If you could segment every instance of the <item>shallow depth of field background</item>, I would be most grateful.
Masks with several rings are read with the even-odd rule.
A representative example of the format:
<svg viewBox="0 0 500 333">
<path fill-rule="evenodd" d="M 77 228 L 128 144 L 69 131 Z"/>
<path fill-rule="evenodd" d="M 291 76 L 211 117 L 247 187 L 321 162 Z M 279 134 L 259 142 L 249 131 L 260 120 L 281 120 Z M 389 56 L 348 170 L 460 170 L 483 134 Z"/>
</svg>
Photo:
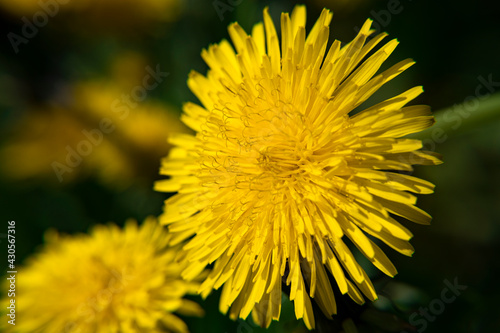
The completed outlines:
<svg viewBox="0 0 500 333">
<path fill-rule="evenodd" d="M 32 0 L 0 0 L 1 43 L 0 50 L 0 275 L 6 272 L 7 253 L 5 236 L 8 220 L 15 220 L 17 225 L 16 244 L 18 264 L 43 244 L 43 232 L 51 227 L 66 233 L 86 232 L 93 224 L 113 221 L 121 225 L 129 216 L 142 221 L 147 215 L 160 215 L 166 194 L 152 191 L 153 182 L 158 179 L 159 160 L 168 150 L 166 138 L 170 132 L 187 131 L 178 120 L 183 101 L 198 102 L 186 86 L 186 79 L 191 68 L 205 74 L 207 69 L 200 56 L 201 49 L 228 37 L 227 25 L 236 20 L 249 32 L 253 24 L 262 19 L 262 10 L 267 4 L 279 30 L 279 12 L 293 10 L 294 1 L 219 0 L 228 6 L 225 12 L 217 11 L 213 1 L 192 0 L 106 1 L 77 1 L 61 4 L 58 13 L 17 46 L 17 54 L 7 36 L 11 32 L 22 37 L 23 16 L 33 23 L 33 15 L 42 9 Z M 434 125 L 442 131 L 427 131 L 426 148 L 442 153 L 445 163 L 435 167 L 417 166 L 414 174 L 436 183 L 436 194 L 419 197 L 419 205 L 433 216 L 433 225 L 427 226 L 405 223 L 415 234 L 412 243 L 417 250 L 411 259 L 383 247 L 400 272 L 392 281 L 383 280 L 381 274 L 370 268 L 368 272 L 380 286 L 381 299 L 375 308 L 408 320 L 415 310 L 435 304 L 445 286 L 445 279 L 468 287 L 431 320 L 425 320 L 425 332 L 500 332 L 498 276 L 500 272 L 500 208 L 500 104 L 484 113 L 484 103 L 493 103 L 500 88 L 499 42 L 500 30 L 493 2 L 477 1 L 383 0 L 307 1 L 309 29 L 324 6 L 334 11 L 330 37 L 349 42 L 367 17 L 372 17 L 379 31 L 386 31 L 401 42 L 384 68 L 410 56 L 418 63 L 375 95 L 371 103 L 396 95 L 415 85 L 424 85 L 425 92 L 414 103 L 431 105 L 434 111 L 468 102 L 461 113 L 449 113 L 444 123 Z M 192 332 L 262 332 L 250 320 L 234 322 L 218 312 L 218 292 L 214 292 L 205 302 L 198 299 L 207 312 L 205 318 L 184 318 Z M 89 153 L 59 180 L 52 167 L 53 162 L 65 163 L 68 146 L 73 149 L 85 138 L 81 132 L 98 128 L 101 118 L 109 118 L 115 126 Z M 154 89 L 148 90 L 144 100 L 126 104 L 121 98 L 134 90 L 148 73 L 147 67 L 168 72 Z M 270 332 L 304 331 L 304 325 L 294 319 L 290 303 L 284 305 L 281 322 L 271 324 Z M 400 332 L 400 328 L 386 327 L 386 331 Z"/>
</svg>

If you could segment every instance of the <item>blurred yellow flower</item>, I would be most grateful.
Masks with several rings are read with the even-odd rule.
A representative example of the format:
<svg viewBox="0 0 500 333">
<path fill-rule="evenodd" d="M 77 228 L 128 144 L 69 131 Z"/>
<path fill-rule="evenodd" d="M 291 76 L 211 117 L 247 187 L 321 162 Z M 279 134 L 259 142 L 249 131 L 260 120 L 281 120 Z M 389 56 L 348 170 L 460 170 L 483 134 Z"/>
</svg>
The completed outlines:
<svg viewBox="0 0 500 333">
<path fill-rule="evenodd" d="M 77 144 L 88 141 L 83 131 L 89 131 L 81 121 L 70 112 L 57 107 L 53 107 L 30 112 L 15 128 L 15 135 L 5 146 L 0 149 L 0 156 L 3 162 L 1 168 L 3 176 L 13 180 L 19 180 L 43 177 L 50 179 L 57 180 L 59 175 L 61 181 L 69 181 L 84 173 L 96 173 L 108 183 L 111 179 L 130 179 L 133 173 L 131 167 L 127 162 L 125 155 L 107 139 L 101 139 L 98 145 L 89 146 L 93 149 L 88 156 L 81 156 L 77 151 Z M 61 171 L 56 172 L 60 165 L 64 166 Z M 66 160 L 71 161 L 69 167 Z"/>
<path fill-rule="evenodd" d="M 130 24 L 142 20 L 146 22 L 150 20 L 154 20 L 171 21 L 177 18 L 181 9 L 182 0 L 108 0 L 104 1 L 88 0 L 20 0 L 16 1 L 4 0 L 0 0 L 0 6 L 4 8 L 14 15 L 30 17 L 37 14 L 52 17 L 61 13 L 74 13 L 81 17 L 85 17 L 92 19 L 93 23 L 103 22 L 107 22 L 112 25 Z"/>
<path fill-rule="evenodd" d="M 125 55 L 114 62 L 114 74 L 109 81 L 97 80 L 74 83 L 62 100 L 49 106 L 30 111 L 19 121 L 9 142 L 0 149 L 0 157 L 4 162 L 0 168 L 6 177 L 16 180 L 38 177 L 43 177 L 63 182 L 88 174 L 97 175 L 101 181 L 111 185 L 125 187 L 132 182 L 144 179 L 148 181 L 157 174 L 159 158 L 165 155 L 170 147 L 166 140 L 169 132 L 185 132 L 189 130 L 181 123 L 173 109 L 162 104 L 145 99 L 144 92 L 148 93 L 147 89 L 142 86 L 144 77 L 147 85 L 160 87 L 160 82 L 155 82 L 148 70 L 153 73 L 156 69 L 143 66 L 143 58 Z"/>
<path fill-rule="evenodd" d="M 219 309 L 225 313 L 230 309 L 230 318 L 251 316 L 263 327 L 280 318 L 282 281 L 289 285 L 297 319 L 302 317 L 308 329 L 315 326 L 311 302 L 312 297 L 328 318 L 337 312 L 336 304 L 327 271 L 331 273 L 340 291 L 359 303 L 377 298 L 375 288 L 343 239 L 349 238 L 376 267 L 391 277 L 398 272 L 385 254 L 368 235 L 378 239 L 402 254 L 411 255 L 414 251 L 409 242 L 412 233 L 389 214 L 398 215 L 416 223 L 429 224 L 431 217 L 416 206 L 416 197 L 409 193 L 432 194 L 434 186 L 429 182 L 401 173 L 412 170 L 412 164 L 437 164 L 441 162 L 433 153 L 421 151 L 422 142 L 401 137 L 430 127 L 434 121 L 428 106 L 404 106 L 422 92 L 422 87 L 415 87 L 355 114 L 352 112 L 381 87 L 413 64 L 412 60 L 404 60 L 377 75 L 378 70 L 399 43 L 393 39 L 377 50 L 373 49 L 387 34 L 382 33 L 367 41 L 372 21 L 367 20 L 354 40 L 344 46 L 337 40 L 327 49 L 332 13 L 325 9 L 306 38 L 306 8 L 298 5 L 291 14 L 281 14 L 281 45 L 268 9 L 264 10 L 264 23 L 256 24 L 249 36 L 236 22 L 228 27 L 234 48 L 226 40 L 203 51 L 202 56 L 210 68 L 206 76 L 192 72 L 187 83 L 204 107 L 187 102 L 181 119 L 197 133 L 172 136 L 170 142 L 175 146 L 162 164 L 161 173 L 171 178 L 156 183 L 157 191 L 179 192 L 167 200 L 160 222 L 169 226 L 174 243 L 189 240 L 183 250 L 191 265 L 182 273 L 185 279 L 195 278 L 209 263 L 214 263 L 214 268 L 198 291 L 205 297 L 214 289 L 223 287 Z"/>
<path fill-rule="evenodd" d="M 197 303 L 183 298 L 185 294 L 193 294 L 199 286 L 199 281 L 186 282 L 181 279 L 180 274 L 184 266 L 174 260 L 178 253 L 178 248 L 167 246 L 169 236 L 153 217 L 146 219 L 139 228 L 134 220 L 129 220 L 123 229 L 112 224 L 95 226 L 90 235 L 61 236 L 54 231 L 46 233 L 46 244 L 42 250 L 28 260 L 25 266 L 19 269 L 16 278 L 16 326 L 8 324 L 3 319 L 4 332 L 35 333 L 53 333 L 70 332 L 74 333 L 115 332 L 188 332 L 186 324 L 172 312 L 187 315 L 202 315 L 203 311 Z M 4 299 L 3 304 L 10 301 Z"/>
</svg>

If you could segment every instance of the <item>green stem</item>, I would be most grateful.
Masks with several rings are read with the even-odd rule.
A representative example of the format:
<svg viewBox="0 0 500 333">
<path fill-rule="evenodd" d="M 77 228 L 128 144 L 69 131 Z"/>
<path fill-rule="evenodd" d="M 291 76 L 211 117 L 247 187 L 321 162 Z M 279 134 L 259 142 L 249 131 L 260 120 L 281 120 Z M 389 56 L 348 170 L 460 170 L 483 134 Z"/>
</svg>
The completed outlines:
<svg viewBox="0 0 500 333">
<path fill-rule="evenodd" d="M 413 134 L 407 137 L 418 139 L 430 139 L 439 143 L 440 138 L 444 136 L 449 136 L 458 134 L 500 118 L 500 93 L 496 93 L 488 96 L 476 97 L 472 96 L 465 98 L 463 104 L 456 104 L 453 106 L 433 113 L 437 122 L 431 127 L 421 132 Z"/>
</svg>

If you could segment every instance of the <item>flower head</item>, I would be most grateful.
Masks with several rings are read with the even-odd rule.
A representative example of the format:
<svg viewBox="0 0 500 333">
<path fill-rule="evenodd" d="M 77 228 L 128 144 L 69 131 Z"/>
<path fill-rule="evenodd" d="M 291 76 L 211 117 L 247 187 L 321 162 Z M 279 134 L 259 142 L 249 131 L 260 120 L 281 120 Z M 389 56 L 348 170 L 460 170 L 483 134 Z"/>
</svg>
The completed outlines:
<svg viewBox="0 0 500 333">
<path fill-rule="evenodd" d="M 158 191 L 179 192 L 167 200 L 160 222 L 168 225 L 175 242 L 188 241 L 183 250 L 191 263 L 182 275 L 188 279 L 193 278 L 211 262 L 215 266 L 198 291 L 204 296 L 223 285 L 219 308 L 233 317 L 246 318 L 251 312 L 254 319 L 265 327 L 280 317 L 282 281 L 289 286 L 297 318 L 303 318 L 307 327 L 314 328 L 311 297 L 328 317 L 336 313 L 336 303 L 329 277 L 330 273 L 339 290 L 359 303 L 377 298 L 376 290 L 344 241 L 347 237 L 378 268 L 389 276 L 396 275 L 396 269 L 370 235 L 406 255 L 412 255 L 411 232 L 392 217 L 398 215 L 417 223 L 429 224 L 430 216 L 415 206 L 416 197 L 409 192 L 424 194 L 433 192 L 433 184 L 398 171 L 412 171 L 412 164 L 436 164 L 441 161 L 432 154 L 421 151 L 422 142 L 400 137 L 430 127 L 434 121 L 427 106 L 404 106 L 422 92 L 422 87 L 416 87 L 355 114 L 354 110 L 381 87 L 413 64 L 412 60 L 404 60 L 379 74 L 375 75 L 399 42 L 392 40 L 374 52 L 373 50 L 387 35 L 382 33 L 369 40 L 371 20 L 367 20 L 353 41 L 343 46 L 337 40 L 327 49 L 331 13 L 325 9 L 306 38 L 306 7 L 296 6 L 291 15 L 281 14 L 281 45 L 268 11 L 264 9 L 264 23 L 256 24 L 250 36 L 235 22 L 228 29 L 235 48 L 225 40 L 203 51 L 202 56 L 210 68 L 206 76 L 192 72 L 187 84 L 203 105 L 185 104 L 182 119 L 197 134 L 172 136 L 171 142 L 176 146 L 162 164 L 161 173 L 172 177 L 157 183 Z"/>
<path fill-rule="evenodd" d="M 147 218 L 140 228 L 133 220 L 128 221 L 123 230 L 114 225 L 94 227 L 91 235 L 61 236 L 54 232 L 46 234 L 48 243 L 40 253 L 30 259 L 29 263 L 18 271 L 16 285 L 19 291 L 16 296 L 16 326 L 8 325 L 7 332 L 82 333 L 105 332 L 187 332 L 186 324 L 171 312 L 200 315 L 203 311 L 197 303 L 181 298 L 186 294 L 191 294 L 196 291 L 200 284 L 195 281 L 187 282 L 180 278 L 180 273 L 185 267 L 174 261 L 178 249 L 167 247 L 168 237 L 165 231 L 154 218 Z"/>
</svg>

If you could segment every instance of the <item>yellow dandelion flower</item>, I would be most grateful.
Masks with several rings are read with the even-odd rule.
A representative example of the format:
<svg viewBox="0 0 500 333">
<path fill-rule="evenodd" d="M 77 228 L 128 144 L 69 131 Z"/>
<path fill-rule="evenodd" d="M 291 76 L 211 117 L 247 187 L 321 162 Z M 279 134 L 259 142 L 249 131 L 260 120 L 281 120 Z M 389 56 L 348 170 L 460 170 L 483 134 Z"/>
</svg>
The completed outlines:
<svg viewBox="0 0 500 333">
<path fill-rule="evenodd" d="M 184 0 L 108 0 L 105 2 L 93 0 L 46 0 L 42 1 L 36 0 L 22 0 L 16 1 L 0 0 L 0 7 L 17 16 L 29 16 L 28 18 L 33 24 L 32 15 L 53 17 L 60 12 L 65 14 L 72 13 L 76 14 L 85 18 L 92 19 L 94 24 L 106 24 L 112 26 L 124 26 L 141 22 L 154 21 L 173 21 L 177 19 L 181 13 Z"/>
<path fill-rule="evenodd" d="M 214 263 L 213 269 L 198 291 L 204 296 L 223 286 L 219 309 L 225 313 L 230 309 L 230 318 L 245 318 L 251 313 L 254 320 L 266 327 L 280 316 L 282 281 L 288 284 L 297 319 L 302 317 L 308 329 L 314 327 L 311 297 L 328 317 L 336 313 L 336 305 L 329 277 L 330 272 L 340 291 L 359 303 L 378 298 L 369 278 L 343 240 L 350 239 L 373 264 L 388 276 L 395 276 L 396 269 L 384 253 L 368 235 L 378 239 L 402 254 L 411 255 L 414 250 L 408 241 L 412 236 L 411 232 L 392 217 L 396 214 L 416 223 L 428 224 L 431 217 L 416 206 L 416 197 L 409 192 L 426 194 L 434 192 L 432 183 L 398 172 L 412 170 L 412 164 L 439 164 L 439 159 L 431 153 L 421 151 L 422 142 L 400 137 L 430 127 L 434 121 L 428 106 L 404 106 L 422 92 L 422 87 L 415 87 L 355 114 L 351 113 L 381 87 L 413 64 L 413 60 L 404 60 L 375 76 L 380 67 L 399 43 L 393 40 L 373 51 L 386 35 L 382 33 L 369 40 L 371 20 L 367 20 L 353 41 L 343 46 L 336 40 L 327 48 L 331 13 L 325 9 L 306 38 L 306 8 L 298 5 L 290 14 L 281 14 L 281 44 L 268 10 L 264 9 L 264 23 L 257 23 L 249 36 L 236 22 L 228 27 L 234 48 L 225 40 L 202 51 L 202 56 L 210 68 L 206 76 L 192 72 L 187 84 L 204 106 L 186 103 L 182 120 L 196 132 L 195 136 L 183 134 L 170 138 L 175 146 L 162 164 L 161 173 L 171 178 L 156 183 L 157 191 L 179 192 L 167 200 L 160 222 L 168 225 L 174 242 L 188 241 L 183 250 L 190 262 L 182 277 L 192 279 L 209 264 Z"/>
<path fill-rule="evenodd" d="M 154 83 L 143 57 L 134 53 L 126 53 L 114 59 L 110 79 L 98 79 L 76 82 L 68 87 L 68 98 L 62 101 L 56 98 L 51 98 L 50 105 L 30 108 L 11 128 L 13 134 L 0 149 L 0 158 L 3 162 L 0 166 L 0 175 L 13 180 L 44 178 L 50 181 L 66 183 L 71 180 L 80 179 L 90 175 L 95 176 L 105 185 L 117 188 L 125 188 L 133 182 L 137 183 L 146 181 L 157 175 L 158 159 L 168 153 L 170 146 L 166 141 L 167 132 L 191 132 L 177 117 L 178 110 L 149 98 L 141 101 L 133 96 L 134 89 L 141 88 L 145 77 L 148 84 L 160 87 L 160 81 Z"/>
<path fill-rule="evenodd" d="M 16 285 L 17 292 L 15 300 L 16 308 L 15 326 L 3 323 L 7 332 L 81 333 L 106 332 L 188 332 L 186 324 L 171 312 L 190 315 L 200 315 L 204 312 L 197 303 L 183 298 L 184 294 L 193 294 L 199 287 L 200 283 L 195 281 L 187 282 L 181 279 L 180 275 L 185 266 L 175 261 L 178 249 L 167 247 L 168 235 L 154 218 L 147 218 L 139 228 L 134 220 L 129 220 L 123 230 L 113 225 L 95 227 L 90 235 L 61 236 L 54 232 L 47 234 L 47 244 L 42 251 L 30 259 L 27 265 L 18 271 Z"/>
</svg>

